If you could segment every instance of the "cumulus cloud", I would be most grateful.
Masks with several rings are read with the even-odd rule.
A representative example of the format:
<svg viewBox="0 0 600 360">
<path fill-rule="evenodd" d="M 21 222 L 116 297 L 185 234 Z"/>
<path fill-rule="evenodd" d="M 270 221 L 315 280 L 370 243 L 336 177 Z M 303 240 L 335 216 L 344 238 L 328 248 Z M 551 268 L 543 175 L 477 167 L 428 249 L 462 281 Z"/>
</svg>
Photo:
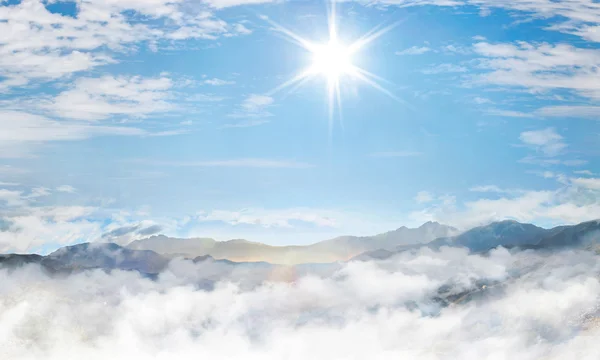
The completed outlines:
<svg viewBox="0 0 600 360">
<path fill-rule="evenodd" d="M 600 219 L 600 184 L 597 178 L 569 178 L 563 175 L 545 172 L 541 176 L 556 179 L 557 187 L 551 190 L 505 190 L 493 185 L 475 188 L 472 190 L 491 192 L 503 196 L 481 197 L 475 200 L 458 203 L 452 203 L 437 201 L 421 211 L 413 212 L 410 216 L 420 222 L 427 221 L 437 221 L 465 229 L 507 219 L 511 219 L 523 222 L 550 223 L 554 225 L 571 224 Z"/>
<path fill-rule="evenodd" d="M 151 1 L 78 1 L 74 13 L 69 15 L 52 12 L 46 7 L 46 2 L 41 0 L 28 0 L 13 4 L 3 4 L 0 8 L 0 74 L 3 79 L 0 83 L 0 90 L 8 90 L 14 87 L 26 85 L 33 81 L 46 81 L 62 78 L 71 74 L 92 69 L 99 66 L 116 62 L 116 55 L 135 48 L 135 44 L 146 42 L 153 47 L 163 39 L 180 40 L 194 38 L 215 39 L 221 36 L 231 36 L 247 34 L 249 30 L 239 24 L 229 24 L 217 18 L 205 8 L 188 6 L 188 1 L 155 0 Z M 141 21 L 145 19 L 153 21 Z"/>
<path fill-rule="evenodd" d="M 597 274 L 600 270 L 600 259 L 591 252 L 570 251 L 548 254 L 530 252 L 512 253 L 503 249 L 494 250 L 487 256 L 469 255 L 466 250 L 445 248 L 438 252 L 424 250 L 404 253 L 385 261 L 353 262 L 332 271 L 303 271 L 291 268 L 238 268 L 210 261 L 194 264 L 188 261 L 176 260 L 154 281 L 130 272 L 89 271 L 65 277 L 50 277 L 33 266 L 10 272 L 1 269 L 0 306 L 2 355 L 11 359 L 62 359 L 77 356 L 91 359 L 170 358 L 187 359 L 208 358 L 283 359 L 392 358 L 429 359 L 507 358 L 532 359 L 574 359 L 600 356 L 596 340 L 600 332 L 597 322 L 600 285 Z"/>
</svg>

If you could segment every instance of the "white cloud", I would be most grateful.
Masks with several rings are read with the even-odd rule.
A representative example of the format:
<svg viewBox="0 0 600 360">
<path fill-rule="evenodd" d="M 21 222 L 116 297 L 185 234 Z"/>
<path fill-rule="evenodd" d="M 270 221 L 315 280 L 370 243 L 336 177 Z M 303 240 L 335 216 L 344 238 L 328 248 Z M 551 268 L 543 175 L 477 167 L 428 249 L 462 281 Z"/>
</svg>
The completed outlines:
<svg viewBox="0 0 600 360">
<path fill-rule="evenodd" d="M 215 39 L 220 36 L 230 36 L 247 34 L 249 30 L 239 24 L 231 26 L 222 20 L 215 18 L 211 12 L 188 6 L 187 2 L 166 0 L 142 1 L 138 0 L 118 1 L 111 0 L 102 2 L 85 0 L 78 1 L 76 16 L 61 15 L 47 10 L 45 1 L 37 0 L 27 0 L 15 5 L 0 5 L 0 76 L 5 78 L 0 84 L 0 90 L 29 84 L 32 80 L 43 81 L 57 79 L 73 73 L 92 69 L 99 66 L 116 61 L 114 55 L 134 48 L 137 43 L 148 41 L 156 48 L 156 42 L 165 39 L 181 40 L 191 38 Z M 139 21 L 142 17 L 152 21 Z"/>
<path fill-rule="evenodd" d="M 432 51 L 429 47 L 424 47 L 426 46 L 421 47 L 417 46 L 413 46 L 413 47 L 400 51 L 398 51 L 394 54 L 399 55 L 421 55 L 426 53 Z"/>
<path fill-rule="evenodd" d="M 598 178 L 571 178 L 571 182 L 576 185 L 585 188 L 595 190 L 600 190 L 600 179 Z"/>
<path fill-rule="evenodd" d="M 595 174 L 588 170 L 580 170 L 578 171 L 574 171 L 575 174 L 585 175 L 592 176 Z"/>
<path fill-rule="evenodd" d="M 281 0 L 205 0 L 205 2 L 214 8 L 219 9 L 244 5 L 255 5 L 260 4 L 275 3 Z"/>
<path fill-rule="evenodd" d="M 268 123 L 269 123 L 269 121 L 264 119 L 248 119 L 250 120 L 245 120 L 240 122 L 227 124 L 223 125 L 222 128 L 244 128 L 258 126 Z"/>
<path fill-rule="evenodd" d="M 203 81 L 203 84 L 215 86 L 217 86 L 232 85 L 236 83 L 235 81 L 232 81 L 215 78 L 211 78 L 213 79 L 208 79 Z"/>
<path fill-rule="evenodd" d="M 483 185 L 481 186 L 476 186 L 469 189 L 469 191 L 473 192 L 490 193 L 511 193 L 518 192 L 517 190 L 503 189 L 495 185 Z"/>
<path fill-rule="evenodd" d="M 558 44 L 554 45 L 545 43 L 535 44 L 524 42 L 519 42 L 512 44 L 493 44 L 481 42 L 474 45 L 475 52 L 485 57 L 479 61 L 482 68 L 490 71 L 479 76 L 476 81 L 484 83 L 525 88 L 534 92 L 562 89 L 573 91 L 582 96 L 595 98 L 600 90 L 600 76 L 595 70 L 600 61 L 600 50 L 577 48 L 568 44 Z"/>
<path fill-rule="evenodd" d="M 16 157 L 29 156 L 32 152 L 36 151 L 41 144 L 51 141 L 68 141 L 81 140 L 97 136 L 122 136 L 143 135 L 147 132 L 133 127 L 113 126 L 98 126 L 74 122 L 56 121 L 42 116 L 13 111 L 0 111 L 0 157 Z"/>
<path fill-rule="evenodd" d="M 388 151 L 384 152 L 376 152 L 369 154 L 369 156 L 379 158 L 389 158 L 408 157 L 414 157 L 423 155 L 424 154 L 420 152 L 410 151 Z"/>
<path fill-rule="evenodd" d="M 488 104 L 493 103 L 490 99 L 481 97 L 476 97 L 472 100 L 477 104 Z"/>
<path fill-rule="evenodd" d="M 419 204 L 428 203 L 434 200 L 433 194 L 429 193 L 431 192 L 423 191 L 419 191 L 415 197 L 415 201 Z"/>
<path fill-rule="evenodd" d="M 576 118 L 580 117 L 585 118 L 591 118 L 596 120 L 600 120 L 600 106 L 586 106 L 566 105 L 564 106 L 549 106 L 538 109 L 537 113 L 540 115 L 550 117 L 559 117 Z"/>
<path fill-rule="evenodd" d="M 198 161 L 159 161 L 151 159 L 135 159 L 128 161 L 135 163 L 162 166 L 187 167 L 219 167 L 264 168 L 310 168 L 315 166 L 311 164 L 288 160 L 263 159 L 261 158 L 243 158 L 239 159 L 214 160 Z"/>
<path fill-rule="evenodd" d="M 493 250 L 488 256 L 473 255 L 464 250 L 445 248 L 438 252 L 427 250 L 403 253 L 387 261 L 353 262 L 330 269 L 301 272 L 294 269 L 239 268 L 209 261 L 196 264 L 182 260 L 174 261 L 154 282 L 130 271 L 89 271 L 65 277 L 53 277 L 34 267 L 28 267 L 11 272 L 2 269 L 4 302 L 0 314 L 4 320 L 0 326 L 6 345 L 2 351 L 9 359 L 64 359 L 69 357 L 123 360 L 133 358 L 221 359 L 228 358 L 251 359 L 375 359 L 402 358 L 418 360 L 446 358 L 453 359 L 490 358 L 489 353 L 504 358 L 529 360 L 543 358 L 550 360 L 595 357 L 598 353 L 597 300 L 600 296 L 599 259 L 590 251 L 564 251 L 547 254 L 532 252 L 512 253 L 504 249 Z M 444 288 L 452 303 L 446 307 L 435 300 Z"/>
<path fill-rule="evenodd" d="M 495 221 L 513 219 L 522 222 L 550 223 L 555 225 L 572 224 L 593 220 L 600 218 L 600 185 L 597 179 L 581 178 L 567 178 L 563 176 L 555 176 L 558 186 L 555 190 L 524 190 L 505 192 L 503 197 L 490 199 L 485 197 L 472 201 L 468 201 L 458 204 L 436 203 L 420 211 L 412 213 L 411 217 L 419 222 L 433 220 L 452 225 L 464 229 L 486 224 Z M 495 187 L 485 190 L 496 190 Z"/>
<path fill-rule="evenodd" d="M 575 167 L 584 165 L 588 163 L 588 160 L 577 159 L 565 160 L 554 158 L 543 158 L 532 156 L 527 156 L 519 160 L 520 163 L 536 165 L 547 166 L 558 165 L 571 166 Z"/>
<path fill-rule="evenodd" d="M 518 11 L 528 14 L 533 18 L 550 19 L 553 23 L 546 30 L 554 30 L 576 35 L 591 41 L 600 41 L 600 6 L 597 2 L 589 0 L 574 0 L 564 1 L 542 0 L 507 0 L 503 1 L 491 0 L 374 0 L 356 0 L 371 5 L 391 5 L 403 7 L 432 5 L 441 6 L 450 6 L 454 7 L 471 5 L 480 7 L 480 16 L 488 16 L 493 8 L 499 8 L 511 11 Z"/>
<path fill-rule="evenodd" d="M 43 198 L 58 192 L 66 192 L 71 193 L 76 190 L 67 184 L 53 189 L 40 186 L 24 190 L 10 190 L 0 188 L 0 253 L 13 252 L 30 252 L 40 248 L 47 251 L 60 246 L 83 242 L 111 241 L 123 244 L 131 241 L 149 236 L 154 231 L 159 232 L 157 224 L 160 224 L 160 231 L 174 233 L 185 223 L 184 219 L 178 220 L 167 218 L 152 218 L 149 212 L 131 212 L 108 208 L 110 203 L 105 200 L 101 201 L 102 208 L 92 205 L 70 205 L 66 206 L 56 205 L 41 205 Z M 117 229 L 138 226 L 133 232 L 127 233 Z"/>
<path fill-rule="evenodd" d="M 557 133 L 554 128 L 548 128 L 541 130 L 521 132 L 520 136 L 520 140 L 525 144 L 533 147 L 537 149 L 547 156 L 555 156 L 561 153 L 567 146 L 563 141 L 563 137 Z"/>
<path fill-rule="evenodd" d="M 228 115 L 231 117 L 238 118 L 246 118 L 269 117 L 273 115 L 267 109 L 272 106 L 275 100 L 270 96 L 257 94 L 251 94 L 244 99 L 237 110 Z"/>
<path fill-rule="evenodd" d="M 322 227 L 336 227 L 337 223 L 333 213 L 321 210 L 305 209 L 300 208 L 296 209 L 279 209 L 275 210 L 257 209 L 246 209 L 238 211 L 215 210 L 208 212 L 200 212 L 198 215 L 198 220 L 204 222 L 223 222 L 232 225 L 253 225 L 267 228 L 276 227 L 291 228 L 294 221 L 298 221 Z"/>
<path fill-rule="evenodd" d="M 168 102 L 170 95 L 169 91 L 173 86 L 173 81 L 167 77 L 149 78 L 144 78 L 136 76 L 128 77 L 123 76 L 117 77 L 107 75 L 99 78 L 83 78 L 77 79 L 71 89 L 62 92 L 42 107 L 61 117 L 82 120 L 100 120 L 119 115 L 139 117 L 151 114 L 173 110 L 175 106 Z"/>
<path fill-rule="evenodd" d="M 431 75 L 435 74 L 448 73 L 464 73 L 468 71 L 468 70 L 465 66 L 454 64 L 446 63 L 444 64 L 440 64 L 427 69 L 422 70 L 422 73 Z"/>
<path fill-rule="evenodd" d="M 533 117 L 533 115 L 531 114 L 513 110 L 491 109 L 489 109 L 485 111 L 486 115 L 494 116 L 507 117 L 526 118 Z"/>
<path fill-rule="evenodd" d="M 66 193 L 74 193 L 77 191 L 73 186 L 67 185 L 62 185 L 58 187 L 57 186 L 56 191 Z"/>
</svg>

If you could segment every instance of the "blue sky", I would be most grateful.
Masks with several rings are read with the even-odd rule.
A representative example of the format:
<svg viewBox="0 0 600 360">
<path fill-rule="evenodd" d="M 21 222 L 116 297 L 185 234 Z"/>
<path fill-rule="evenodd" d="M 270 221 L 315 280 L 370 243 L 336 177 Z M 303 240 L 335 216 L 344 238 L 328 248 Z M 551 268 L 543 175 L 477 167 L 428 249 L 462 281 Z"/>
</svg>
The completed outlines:
<svg viewBox="0 0 600 360">
<path fill-rule="evenodd" d="M 396 25 L 353 56 L 352 63 L 377 75 L 390 96 L 351 76 L 341 76 L 341 105 L 330 128 L 326 78 L 318 75 L 295 90 L 271 91 L 312 63 L 311 53 L 294 43 L 272 24 L 277 23 L 315 43 L 328 42 L 327 11 L 331 5 L 321 1 L 215 0 L 206 1 L 152 0 L 63 2 L 26 0 L 1 2 L 0 13 L 0 251 L 32 251 L 80 241 L 106 240 L 124 243 L 154 233 L 185 237 L 243 238 L 274 244 L 309 243 L 344 234 L 367 235 L 433 220 L 464 228 L 508 218 L 549 226 L 600 218 L 598 145 L 600 110 L 600 4 L 587 0 L 557 3 L 549 0 L 428 0 L 345 1 L 337 4 L 338 31 L 342 42 L 349 44 L 376 26 Z"/>
</svg>

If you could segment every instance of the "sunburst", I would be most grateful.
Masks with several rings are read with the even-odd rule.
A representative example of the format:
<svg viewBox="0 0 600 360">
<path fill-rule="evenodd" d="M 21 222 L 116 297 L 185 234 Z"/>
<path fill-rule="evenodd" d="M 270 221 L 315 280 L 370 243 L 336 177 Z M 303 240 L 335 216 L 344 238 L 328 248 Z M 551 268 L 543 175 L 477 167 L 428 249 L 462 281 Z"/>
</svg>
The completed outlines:
<svg viewBox="0 0 600 360">
<path fill-rule="evenodd" d="M 336 0 L 332 0 L 329 10 L 328 22 L 329 38 L 327 42 L 321 43 L 312 42 L 269 19 L 265 18 L 276 30 L 286 35 L 287 39 L 297 44 L 312 54 L 312 63 L 292 77 L 268 93 L 268 95 L 272 95 L 286 88 L 290 88 L 294 91 L 310 79 L 320 76 L 326 78 L 327 90 L 330 132 L 333 125 L 334 112 L 336 107 L 341 112 L 342 105 L 341 92 L 341 86 L 342 80 L 358 80 L 369 85 L 396 100 L 404 102 L 392 93 L 379 84 L 385 80 L 357 66 L 353 62 L 354 57 L 369 44 L 396 26 L 398 22 L 386 27 L 378 26 L 350 44 L 345 44 L 339 39 L 335 4 Z"/>
</svg>

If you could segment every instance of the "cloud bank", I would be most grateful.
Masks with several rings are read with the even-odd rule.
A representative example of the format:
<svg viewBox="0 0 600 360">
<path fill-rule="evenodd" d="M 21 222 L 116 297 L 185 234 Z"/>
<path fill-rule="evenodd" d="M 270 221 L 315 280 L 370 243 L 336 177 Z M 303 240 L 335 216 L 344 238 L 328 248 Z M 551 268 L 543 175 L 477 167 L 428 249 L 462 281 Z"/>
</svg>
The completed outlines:
<svg viewBox="0 0 600 360">
<path fill-rule="evenodd" d="M 600 284 L 597 275 L 600 270 L 600 258 L 587 251 L 564 251 L 556 253 L 513 252 L 500 248 L 485 256 L 471 255 L 464 249 L 442 248 L 439 253 L 428 249 L 402 253 L 386 261 L 350 263 L 334 272 L 289 270 L 288 274 L 261 268 L 241 269 L 225 264 L 207 261 L 196 264 L 184 260 L 173 261 L 155 282 L 134 273 L 90 271 L 66 277 L 50 277 L 34 266 L 0 274 L 0 357 L 11 359 L 122 359 L 141 358 L 164 359 L 232 358 L 255 359 L 398 359 L 593 359 L 600 355 L 596 340 L 600 332 L 597 321 Z"/>
</svg>

